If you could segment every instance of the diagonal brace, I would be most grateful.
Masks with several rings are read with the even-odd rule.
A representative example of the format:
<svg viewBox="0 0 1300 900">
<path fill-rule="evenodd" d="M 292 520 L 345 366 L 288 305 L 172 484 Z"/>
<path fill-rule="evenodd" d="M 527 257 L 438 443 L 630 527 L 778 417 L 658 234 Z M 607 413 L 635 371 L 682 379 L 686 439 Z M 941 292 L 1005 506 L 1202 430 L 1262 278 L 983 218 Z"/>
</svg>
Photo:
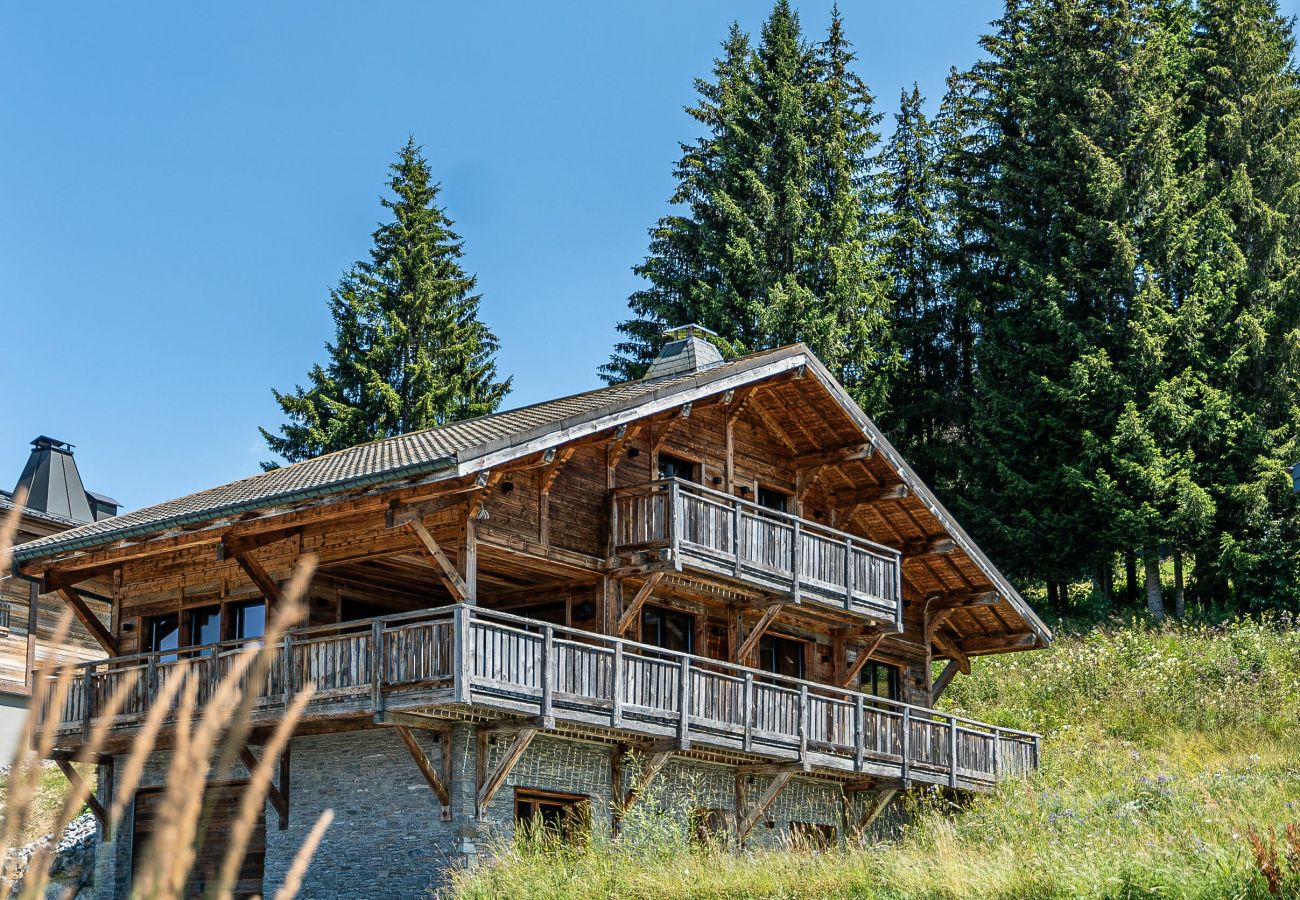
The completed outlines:
<svg viewBox="0 0 1300 900">
<path fill-rule="evenodd" d="M 446 822 L 451 820 L 450 794 L 447 788 L 423 749 L 416 740 L 410 728 L 404 725 L 397 724 L 394 728 L 405 745 L 421 773 L 441 804 L 441 819 Z M 439 739 L 444 741 L 448 738 L 444 735 Z"/>
</svg>

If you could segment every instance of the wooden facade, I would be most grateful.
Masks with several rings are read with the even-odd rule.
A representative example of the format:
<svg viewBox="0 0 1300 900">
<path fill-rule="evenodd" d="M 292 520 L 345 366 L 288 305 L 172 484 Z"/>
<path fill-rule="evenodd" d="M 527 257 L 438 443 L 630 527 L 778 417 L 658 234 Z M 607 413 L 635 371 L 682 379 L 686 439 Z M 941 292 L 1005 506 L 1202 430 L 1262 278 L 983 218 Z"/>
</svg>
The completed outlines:
<svg viewBox="0 0 1300 900">
<path fill-rule="evenodd" d="M 462 720 L 733 763 L 895 788 L 916 781 L 976 790 L 1037 765 L 1037 737 L 933 711 L 942 688 L 977 655 L 1044 647 L 1051 635 L 807 349 L 796 346 L 650 384 L 615 388 L 429 433 L 428 439 L 461 441 L 423 469 L 403 458 L 400 471 L 337 479 L 319 489 L 203 509 L 204 495 L 128 516 L 115 531 L 101 525 L 57 542 L 18 548 L 21 569 L 67 600 L 93 578 L 113 585 L 106 661 L 87 664 L 62 709 L 41 711 L 57 720 L 62 750 L 74 750 L 121 678 L 136 679 L 137 689 L 116 723 L 109 751 L 125 749 L 157 690 L 182 666 L 212 685 L 248 638 L 248 617 L 274 613 L 282 583 L 306 554 L 319 566 L 309 594 L 309 620 L 287 635 L 264 682 L 254 685 L 258 723 L 272 723 L 294 690 L 309 681 L 317 686 L 303 729 L 442 728 Z M 300 468 L 304 474 L 388 452 L 382 442 Z M 254 492 L 265 478 L 297 478 L 293 467 L 218 490 Z M 491 798 L 493 772 L 484 772 L 480 793 Z"/>
</svg>

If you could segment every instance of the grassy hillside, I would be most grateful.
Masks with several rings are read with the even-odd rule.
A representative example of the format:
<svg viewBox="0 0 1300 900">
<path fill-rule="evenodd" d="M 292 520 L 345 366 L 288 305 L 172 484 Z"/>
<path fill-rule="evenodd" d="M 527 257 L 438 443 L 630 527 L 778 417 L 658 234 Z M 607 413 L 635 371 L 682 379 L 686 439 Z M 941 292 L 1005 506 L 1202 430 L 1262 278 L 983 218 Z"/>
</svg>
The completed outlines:
<svg viewBox="0 0 1300 900">
<path fill-rule="evenodd" d="M 1275 890 L 1286 896 L 1300 896 L 1300 828 L 1293 829 L 1289 848 L 1284 826 L 1300 822 L 1300 635 L 1293 620 L 1275 619 L 1262 622 L 1238 621 L 1215 627 L 1173 625 L 1157 630 L 1117 623 L 1063 636 L 1052 650 L 977 660 L 972 677 L 956 679 L 945 705 L 986 721 L 1043 732 L 1043 770 L 1030 780 L 1014 782 L 955 811 L 934 798 L 914 800 L 914 817 L 896 839 L 846 853 L 764 852 L 741 855 L 697 849 L 663 816 L 641 816 L 611 845 L 602 841 L 583 851 L 499 848 L 499 861 L 460 877 L 456 891 L 462 898 L 659 897 L 701 898 L 944 897 L 1269 897 L 1270 887 L 1251 844 L 1257 834 L 1266 870 L 1276 852 Z"/>
</svg>

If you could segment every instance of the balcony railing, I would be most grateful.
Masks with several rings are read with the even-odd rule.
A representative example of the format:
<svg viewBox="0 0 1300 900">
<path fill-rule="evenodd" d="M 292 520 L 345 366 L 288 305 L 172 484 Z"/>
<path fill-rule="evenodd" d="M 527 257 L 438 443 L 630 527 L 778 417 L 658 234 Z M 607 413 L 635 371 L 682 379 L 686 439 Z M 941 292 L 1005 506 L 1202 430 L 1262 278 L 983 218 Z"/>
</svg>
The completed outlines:
<svg viewBox="0 0 1300 900">
<path fill-rule="evenodd" d="M 682 743 L 780 760 L 795 760 L 809 767 L 974 788 L 1037 768 L 1038 736 L 866 694 L 462 605 L 290 632 L 274 650 L 274 661 L 258 684 L 244 684 L 254 694 L 254 719 L 274 721 L 294 693 L 310 682 L 316 687 L 307 718 L 366 716 L 389 711 L 465 707 L 676 740 Z M 190 649 L 184 658 L 145 654 L 81 664 L 56 718 L 60 747 L 87 735 L 123 678 L 132 681 L 131 693 L 113 725 L 120 730 L 139 726 L 165 682 L 186 672 L 197 680 L 199 701 L 209 696 L 242 647 L 230 643 Z M 48 700 L 40 712 L 43 721 L 51 715 Z"/>
<path fill-rule="evenodd" d="M 902 627 L 900 555 L 898 551 L 856 536 L 679 479 L 669 479 L 614 491 L 611 525 L 617 554 L 669 549 L 676 564 L 696 567 L 769 589 L 789 593 L 792 597 L 855 612 Z"/>
</svg>

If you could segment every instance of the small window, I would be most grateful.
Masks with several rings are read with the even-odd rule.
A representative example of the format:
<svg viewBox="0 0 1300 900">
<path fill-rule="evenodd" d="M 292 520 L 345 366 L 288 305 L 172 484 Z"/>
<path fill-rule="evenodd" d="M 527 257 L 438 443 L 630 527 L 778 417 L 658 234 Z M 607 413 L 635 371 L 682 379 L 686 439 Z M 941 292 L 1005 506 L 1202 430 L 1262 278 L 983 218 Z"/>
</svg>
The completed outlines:
<svg viewBox="0 0 1300 900">
<path fill-rule="evenodd" d="M 201 646 L 219 643 L 221 639 L 221 611 L 219 606 L 210 606 L 187 611 L 186 646 Z"/>
<path fill-rule="evenodd" d="M 686 653 L 694 653 L 695 617 L 687 613 L 655 606 L 646 606 L 642 608 L 641 621 L 641 642 L 668 650 Z"/>
<path fill-rule="evenodd" d="M 833 825 L 817 823 L 791 821 L 790 826 L 790 837 L 792 846 L 799 849 L 819 851 L 828 851 L 836 846 L 836 830 Z"/>
<path fill-rule="evenodd" d="M 231 637 L 235 640 L 251 640 L 264 636 L 266 628 L 266 607 L 264 601 L 258 601 L 238 604 L 231 607 Z"/>
<path fill-rule="evenodd" d="M 11 627 L 11 611 L 8 604 L 0 604 L 0 634 L 8 634 Z"/>
<path fill-rule="evenodd" d="M 701 847 L 713 847 L 722 846 L 727 843 L 731 830 L 729 815 L 725 809 L 697 807 L 690 810 L 689 817 L 690 835 L 692 842 Z"/>
<path fill-rule="evenodd" d="M 797 678 L 803 678 L 805 673 L 804 656 L 805 643 L 801 641 L 764 634 L 759 643 L 759 667 L 775 674 Z"/>
<path fill-rule="evenodd" d="M 757 504 L 772 510 L 785 513 L 790 512 L 790 495 L 775 489 L 759 486 L 757 492 Z"/>
<path fill-rule="evenodd" d="M 177 659 L 176 652 L 179 648 L 179 616 L 175 613 L 152 617 L 146 620 L 144 635 L 147 652 L 163 653 L 162 661 L 169 662 Z"/>
<path fill-rule="evenodd" d="M 688 460 L 662 453 L 658 457 L 658 478 L 663 479 L 677 478 L 689 481 L 696 481 L 696 464 Z"/>
<path fill-rule="evenodd" d="M 893 700 L 900 700 L 899 681 L 899 671 L 896 667 L 876 662 L 868 662 L 863 668 L 861 674 L 861 690 L 865 693 Z"/>
<path fill-rule="evenodd" d="M 566 843 L 576 844 L 585 842 L 590 832 L 591 806 L 588 797 L 537 791 L 517 790 L 515 805 L 516 833 L 531 837 L 547 833 L 557 836 Z"/>
</svg>

